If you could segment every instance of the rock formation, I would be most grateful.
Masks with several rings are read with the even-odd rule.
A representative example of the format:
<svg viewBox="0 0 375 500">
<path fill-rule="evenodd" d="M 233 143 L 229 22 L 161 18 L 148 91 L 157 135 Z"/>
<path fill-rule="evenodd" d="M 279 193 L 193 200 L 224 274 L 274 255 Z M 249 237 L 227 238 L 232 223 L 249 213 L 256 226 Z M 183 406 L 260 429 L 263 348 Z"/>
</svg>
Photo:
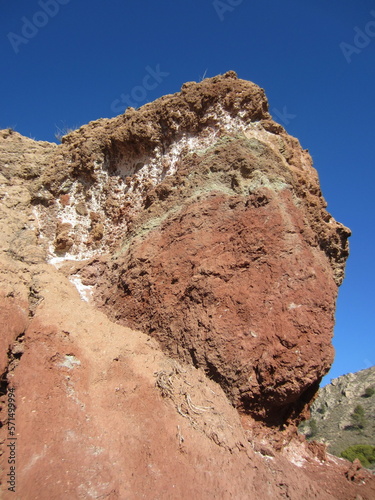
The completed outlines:
<svg viewBox="0 0 375 500">
<path fill-rule="evenodd" d="M 0 343 L 2 423 L 2 489 L 4 498 L 252 498 L 256 495 L 265 498 L 370 498 L 375 487 L 368 473 L 348 473 L 350 464 L 325 454 L 324 447 L 306 443 L 296 432 L 296 424 L 306 417 L 322 376 L 329 370 L 333 354 L 331 340 L 337 289 L 343 279 L 349 230 L 334 220 L 327 211 L 310 155 L 269 116 L 264 90 L 232 73 L 183 86 L 181 91 L 114 118 L 95 121 L 64 137 L 61 145 L 32 141 L 10 130 L 0 132 L 1 338 Z M 16 399 L 16 442 L 10 434 L 12 393 Z M 10 471 L 8 442 L 16 448 L 16 471 Z M 8 492 L 10 472 L 15 475 L 16 493 Z"/>
<path fill-rule="evenodd" d="M 337 456 L 348 447 L 361 444 L 375 446 L 375 366 L 355 373 L 350 373 L 334 379 L 327 385 L 319 390 L 318 395 L 311 407 L 311 420 L 305 422 L 301 426 L 301 431 L 308 435 L 312 435 L 315 440 L 326 444 L 329 451 Z M 358 406 L 362 407 L 364 413 L 363 428 L 354 426 L 352 415 Z M 315 429 L 311 430 L 311 422 L 313 420 Z"/>
</svg>

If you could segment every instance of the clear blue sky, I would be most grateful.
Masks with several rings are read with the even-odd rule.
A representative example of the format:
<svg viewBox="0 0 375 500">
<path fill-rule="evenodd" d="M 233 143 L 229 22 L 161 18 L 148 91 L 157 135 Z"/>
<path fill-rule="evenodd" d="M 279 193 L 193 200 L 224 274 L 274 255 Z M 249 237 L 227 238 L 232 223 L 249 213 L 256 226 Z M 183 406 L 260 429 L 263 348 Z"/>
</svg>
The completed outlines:
<svg viewBox="0 0 375 500">
<path fill-rule="evenodd" d="M 167 1 L 136 0 L 0 0 L 0 47 L 2 74 L 0 82 L 0 128 L 12 127 L 22 134 L 40 140 L 54 141 L 56 129 L 73 128 L 98 118 L 114 116 L 120 112 L 122 96 L 128 95 L 139 106 L 162 95 L 177 92 L 185 81 L 195 81 L 234 69 L 241 78 L 251 80 L 265 89 L 273 116 L 310 151 L 320 176 L 323 192 L 334 217 L 352 229 L 351 254 L 347 267 L 347 276 L 339 294 L 334 343 L 337 354 L 333 368 L 325 380 L 375 364 L 374 314 L 375 246 L 374 190 L 375 182 L 374 154 L 375 116 L 375 2 L 368 0 L 344 1 L 340 0 L 281 1 L 277 0 L 179 0 Z M 159 71 L 158 81 L 144 78 L 151 71 Z"/>
</svg>

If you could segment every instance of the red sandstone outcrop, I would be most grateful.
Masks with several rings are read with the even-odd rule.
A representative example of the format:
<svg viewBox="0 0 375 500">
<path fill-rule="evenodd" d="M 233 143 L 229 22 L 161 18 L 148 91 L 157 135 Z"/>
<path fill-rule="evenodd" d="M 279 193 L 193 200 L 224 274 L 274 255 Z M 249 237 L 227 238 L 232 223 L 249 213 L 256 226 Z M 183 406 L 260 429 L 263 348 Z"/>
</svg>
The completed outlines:
<svg viewBox="0 0 375 500">
<path fill-rule="evenodd" d="M 0 461 L 3 498 L 37 499 L 80 498 L 136 499 L 177 498 L 225 498 L 369 499 L 375 495 L 375 482 L 370 473 L 328 455 L 319 445 L 309 445 L 294 433 L 294 424 L 305 415 L 318 385 L 332 362 L 331 334 L 337 288 L 343 277 L 349 231 L 329 215 L 308 153 L 269 117 L 263 90 L 230 74 L 183 86 L 180 93 L 162 98 L 111 120 L 98 120 L 65 137 L 61 145 L 36 142 L 9 131 L 0 132 L 0 271 L 1 289 L 0 338 L 1 398 Z M 14 388 L 16 403 L 16 493 L 8 491 L 10 437 L 7 401 Z"/>
<path fill-rule="evenodd" d="M 155 168 L 156 185 L 143 191 L 139 189 L 136 204 L 129 207 L 130 227 L 123 237 L 122 248 L 110 260 L 102 279 L 95 271 L 95 264 L 83 273 L 88 283 L 97 284 L 96 295 L 115 320 L 153 335 L 169 354 L 201 368 L 222 386 L 234 404 L 272 425 L 280 425 L 288 420 L 300 417 L 302 410 L 315 393 L 321 377 L 329 370 L 333 357 L 331 342 L 337 286 L 342 281 L 349 231 L 329 215 L 308 153 L 268 116 L 266 100 L 260 88 L 229 75 L 184 87 L 180 94 L 168 97 L 139 113 L 137 124 L 155 123 L 154 127 L 134 133 L 131 146 L 122 141 L 121 159 L 151 143 L 154 150 L 177 151 L 169 162 L 164 158 Z M 141 170 L 151 165 L 158 154 L 142 151 L 142 167 L 130 181 L 143 187 Z M 122 136 L 128 137 L 136 119 L 131 116 L 129 125 L 125 120 Z"/>
</svg>

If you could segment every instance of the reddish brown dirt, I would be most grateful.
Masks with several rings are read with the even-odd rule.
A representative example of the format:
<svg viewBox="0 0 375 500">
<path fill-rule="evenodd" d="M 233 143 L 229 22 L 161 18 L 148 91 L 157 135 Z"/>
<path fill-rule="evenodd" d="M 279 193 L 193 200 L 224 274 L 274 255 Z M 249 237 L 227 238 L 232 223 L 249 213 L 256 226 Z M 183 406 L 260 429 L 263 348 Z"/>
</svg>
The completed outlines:
<svg viewBox="0 0 375 500">
<path fill-rule="evenodd" d="M 155 342 L 145 335 L 114 324 L 91 306 L 81 301 L 70 283 L 46 266 L 38 267 L 39 286 L 43 288 L 43 301 L 26 331 L 25 350 L 20 362 L 9 378 L 10 386 L 15 389 L 16 399 L 17 456 L 16 495 L 3 491 L 3 498 L 53 499 L 64 498 L 152 499 L 163 498 L 261 498 L 356 499 L 358 494 L 365 500 L 370 500 L 375 491 L 374 483 L 363 469 L 353 474 L 347 462 L 327 456 L 323 463 L 301 442 L 295 440 L 280 452 L 249 430 L 245 431 L 234 408 L 230 404 L 219 386 L 206 378 L 202 371 L 177 364 L 162 354 Z M 3 470 L 7 470 L 7 449 L 0 460 Z"/>
</svg>

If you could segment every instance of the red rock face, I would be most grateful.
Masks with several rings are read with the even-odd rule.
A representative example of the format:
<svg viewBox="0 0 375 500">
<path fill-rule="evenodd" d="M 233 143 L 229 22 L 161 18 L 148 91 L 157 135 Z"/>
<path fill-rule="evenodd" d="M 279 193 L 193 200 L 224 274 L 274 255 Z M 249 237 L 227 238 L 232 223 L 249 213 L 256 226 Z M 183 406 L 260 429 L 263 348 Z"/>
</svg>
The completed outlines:
<svg viewBox="0 0 375 500">
<path fill-rule="evenodd" d="M 142 330 L 153 334 L 168 352 L 205 369 L 208 375 L 223 385 L 235 403 L 262 416 L 283 422 L 289 409 L 314 382 L 327 371 L 332 361 L 331 337 L 336 286 L 332 278 L 327 260 L 301 238 L 303 223 L 297 211 L 291 211 L 293 202 L 289 191 L 277 194 L 265 187 L 254 200 L 261 200 L 260 207 L 239 197 L 214 194 L 185 208 L 138 244 L 134 245 L 119 269 L 114 270 L 119 277 L 118 291 L 108 293 L 117 316 L 133 326 L 141 325 Z"/>
<path fill-rule="evenodd" d="M 60 146 L 30 140 L 10 131 L 0 131 L 0 370 L 0 460 L 1 498 L 43 499 L 66 498 L 150 499 L 169 498 L 237 498 L 345 500 L 374 497 L 374 477 L 365 471 L 326 454 L 323 446 L 309 445 L 296 434 L 295 423 L 305 415 L 320 380 L 332 361 L 331 333 L 337 288 L 343 278 L 349 231 L 329 216 L 309 154 L 270 117 L 263 90 L 231 73 L 183 86 L 180 93 L 165 97 L 113 119 L 95 121 L 66 136 Z M 8 404 L 11 393 L 16 395 L 16 492 L 8 491 L 9 453 Z"/>
<path fill-rule="evenodd" d="M 208 376 L 220 383 L 234 404 L 271 425 L 279 425 L 299 417 L 303 409 L 313 396 L 321 378 L 329 370 L 333 357 L 331 342 L 336 294 L 341 271 L 336 268 L 346 256 L 348 230 L 336 222 L 325 210 L 314 170 L 311 166 L 294 170 L 272 147 L 254 138 L 235 137 L 220 139 L 203 153 L 182 159 L 175 175 L 160 183 L 145 201 L 147 211 L 139 225 L 135 220 L 133 233 L 127 238 L 125 250 L 109 265 L 111 269 L 98 289 L 105 307 L 117 320 L 129 326 L 138 327 L 154 336 L 168 353 L 205 370 Z M 308 160 L 306 153 L 296 147 L 293 155 Z"/>
</svg>

